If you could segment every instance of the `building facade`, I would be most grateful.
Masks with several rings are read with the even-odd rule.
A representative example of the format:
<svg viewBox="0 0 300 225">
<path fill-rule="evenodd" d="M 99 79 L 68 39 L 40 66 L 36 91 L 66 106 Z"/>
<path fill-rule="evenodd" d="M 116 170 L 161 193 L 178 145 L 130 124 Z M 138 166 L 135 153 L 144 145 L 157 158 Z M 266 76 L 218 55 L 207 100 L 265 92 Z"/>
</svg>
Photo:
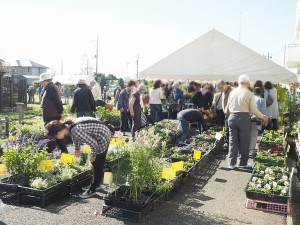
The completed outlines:
<svg viewBox="0 0 300 225">
<path fill-rule="evenodd" d="M 27 84 L 32 84 L 34 81 L 39 79 L 39 75 L 42 73 L 47 72 L 48 67 L 35 62 L 30 60 L 15 60 L 11 62 L 10 61 L 10 66 L 11 74 L 14 75 L 21 75 L 27 78 Z"/>
</svg>

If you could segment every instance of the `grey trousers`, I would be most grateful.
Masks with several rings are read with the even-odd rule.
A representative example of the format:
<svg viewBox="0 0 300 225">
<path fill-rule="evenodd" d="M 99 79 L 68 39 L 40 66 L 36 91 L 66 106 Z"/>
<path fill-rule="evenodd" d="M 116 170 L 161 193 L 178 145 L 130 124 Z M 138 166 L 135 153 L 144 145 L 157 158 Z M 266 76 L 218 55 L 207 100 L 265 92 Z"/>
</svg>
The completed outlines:
<svg viewBox="0 0 300 225">
<path fill-rule="evenodd" d="M 234 166 L 235 166 L 237 162 L 238 152 L 240 152 L 241 156 L 239 166 L 247 166 L 247 164 L 249 156 L 250 136 L 251 126 L 251 120 L 249 114 L 250 113 L 231 113 L 228 120 L 229 130 L 229 151 L 228 155 L 229 161 L 229 165 Z"/>
<path fill-rule="evenodd" d="M 250 153 L 254 153 L 255 151 L 257 142 L 258 130 L 253 127 L 251 129 L 251 136 L 249 149 Z"/>
</svg>

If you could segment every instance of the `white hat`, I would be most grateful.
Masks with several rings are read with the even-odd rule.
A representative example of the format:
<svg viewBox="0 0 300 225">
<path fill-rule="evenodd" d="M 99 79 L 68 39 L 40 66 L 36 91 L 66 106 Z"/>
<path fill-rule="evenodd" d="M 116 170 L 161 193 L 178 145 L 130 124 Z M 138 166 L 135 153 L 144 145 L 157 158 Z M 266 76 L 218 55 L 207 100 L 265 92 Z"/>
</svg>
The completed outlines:
<svg viewBox="0 0 300 225">
<path fill-rule="evenodd" d="M 47 80 L 52 80 L 53 78 L 53 76 L 49 73 L 43 73 L 41 74 L 40 75 L 40 80 L 41 82 Z"/>
<path fill-rule="evenodd" d="M 240 84 L 245 83 L 249 83 L 250 79 L 248 75 L 244 74 L 242 75 L 240 75 L 238 79 L 238 83 Z"/>
</svg>

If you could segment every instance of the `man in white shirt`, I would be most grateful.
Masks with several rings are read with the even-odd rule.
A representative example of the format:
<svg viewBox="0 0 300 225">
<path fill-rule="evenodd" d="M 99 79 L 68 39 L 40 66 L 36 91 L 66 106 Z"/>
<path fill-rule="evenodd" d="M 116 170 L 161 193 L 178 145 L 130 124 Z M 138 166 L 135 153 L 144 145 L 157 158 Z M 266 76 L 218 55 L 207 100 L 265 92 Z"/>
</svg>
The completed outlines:
<svg viewBox="0 0 300 225">
<path fill-rule="evenodd" d="M 257 117 L 263 119 L 266 123 L 268 120 L 268 116 L 264 115 L 257 109 L 254 94 L 248 90 L 249 84 L 249 77 L 246 75 L 241 75 L 238 80 L 239 86 L 231 92 L 228 101 L 228 108 L 227 106 L 228 113 L 230 113 L 228 121 L 229 129 L 229 152 L 228 156 L 229 160 L 229 168 L 232 169 L 234 168 L 237 162 L 238 152 L 240 151 L 241 156 L 239 164 L 239 167 L 247 167 L 247 164 L 249 156 L 249 151 L 251 132 L 251 122 L 250 113 Z"/>
</svg>

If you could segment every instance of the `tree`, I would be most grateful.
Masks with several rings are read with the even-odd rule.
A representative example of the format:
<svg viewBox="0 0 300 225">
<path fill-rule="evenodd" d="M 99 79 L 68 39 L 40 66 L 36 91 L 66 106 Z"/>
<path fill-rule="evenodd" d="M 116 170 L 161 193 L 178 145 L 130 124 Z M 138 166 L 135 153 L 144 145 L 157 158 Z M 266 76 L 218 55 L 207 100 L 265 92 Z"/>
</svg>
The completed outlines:
<svg viewBox="0 0 300 225">
<path fill-rule="evenodd" d="M 4 60 L 0 59 L 0 71 L 1 73 L 5 73 L 9 72 L 9 67 L 6 65 Z"/>
<path fill-rule="evenodd" d="M 97 84 L 100 84 L 101 78 L 101 76 L 107 76 L 103 73 L 97 73 L 99 74 L 95 74 L 94 76 L 95 80 L 99 83 Z"/>
<path fill-rule="evenodd" d="M 86 54 L 82 55 L 81 63 L 81 67 L 80 72 L 82 75 L 88 75 L 93 74 L 93 67 L 89 56 L 86 52 Z"/>
<path fill-rule="evenodd" d="M 99 84 L 101 87 L 102 87 L 106 86 L 106 78 L 104 74 L 100 77 Z"/>
<path fill-rule="evenodd" d="M 125 85 L 123 78 L 120 78 L 118 82 L 118 85 L 122 87 L 123 89 Z"/>
</svg>

